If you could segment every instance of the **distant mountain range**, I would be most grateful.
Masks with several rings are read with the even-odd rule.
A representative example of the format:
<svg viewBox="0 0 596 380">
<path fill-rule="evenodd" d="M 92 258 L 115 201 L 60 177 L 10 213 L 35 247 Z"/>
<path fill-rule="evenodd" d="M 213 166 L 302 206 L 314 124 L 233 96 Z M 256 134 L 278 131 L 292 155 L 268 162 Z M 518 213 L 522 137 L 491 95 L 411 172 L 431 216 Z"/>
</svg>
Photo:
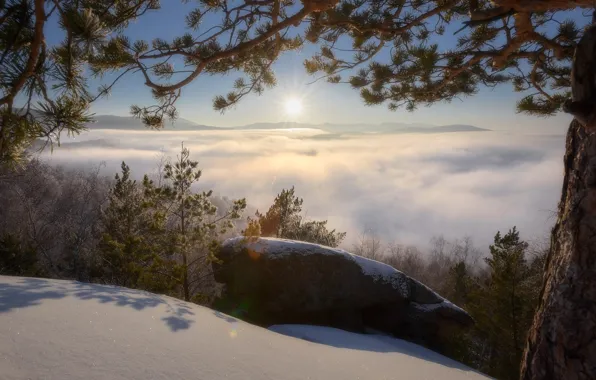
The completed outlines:
<svg viewBox="0 0 596 380">
<path fill-rule="evenodd" d="M 87 125 L 89 129 L 108 129 L 131 130 L 147 130 L 140 120 L 132 117 L 126 117 L 111 115 L 101 115 L 97 116 L 94 116 L 95 122 Z M 166 121 L 166 128 L 176 130 L 221 130 L 221 128 L 210 126 L 201 125 L 185 119 L 178 118 L 173 125 Z"/>
<path fill-rule="evenodd" d="M 490 130 L 469 125 L 462 125 L 458 124 L 437 126 L 417 123 L 392 123 L 370 124 L 363 123 L 349 124 L 333 124 L 329 123 L 321 124 L 312 124 L 293 122 L 265 123 L 256 123 L 242 126 L 232 127 L 218 127 L 201 125 L 185 119 L 179 118 L 172 124 L 166 124 L 167 129 L 177 131 L 196 131 L 215 130 L 219 131 L 230 130 L 276 130 L 306 128 L 311 129 L 318 129 L 333 134 L 357 134 L 380 133 L 437 133 L 460 132 L 473 132 L 488 131 Z M 94 117 L 95 121 L 87 126 L 91 129 L 145 130 L 147 128 L 137 119 L 130 117 L 125 117 L 110 115 L 100 115 Z"/>
</svg>

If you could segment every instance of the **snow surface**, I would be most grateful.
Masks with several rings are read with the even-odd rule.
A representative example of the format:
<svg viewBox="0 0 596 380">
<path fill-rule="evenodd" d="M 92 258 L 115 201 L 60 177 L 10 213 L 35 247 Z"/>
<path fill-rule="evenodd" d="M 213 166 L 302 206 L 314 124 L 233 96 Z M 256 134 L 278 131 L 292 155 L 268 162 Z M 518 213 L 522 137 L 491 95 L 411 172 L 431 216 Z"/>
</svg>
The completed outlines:
<svg viewBox="0 0 596 380">
<path fill-rule="evenodd" d="M 461 364 L 418 346 L 392 338 L 354 334 L 330 328 L 275 326 L 271 328 L 289 335 L 296 330 L 308 338 L 325 344 L 312 343 L 254 326 L 213 310 L 165 296 L 123 288 L 66 281 L 0 276 L 0 376 L 1 380 L 42 379 L 71 380 L 75 379 L 138 380 L 161 379 L 239 380 L 256 379 L 287 380 L 322 379 L 326 380 L 365 379 L 480 379 L 485 377 Z"/>
</svg>

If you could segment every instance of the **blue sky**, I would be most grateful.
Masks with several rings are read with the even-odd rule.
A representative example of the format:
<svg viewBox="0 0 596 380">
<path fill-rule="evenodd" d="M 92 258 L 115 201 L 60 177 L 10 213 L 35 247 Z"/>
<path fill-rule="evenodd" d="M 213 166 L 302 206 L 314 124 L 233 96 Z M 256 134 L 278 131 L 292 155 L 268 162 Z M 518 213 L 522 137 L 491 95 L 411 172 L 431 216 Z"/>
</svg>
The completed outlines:
<svg viewBox="0 0 596 380">
<path fill-rule="evenodd" d="M 283 100 L 294 96 L 303 99 L 304 110 L 299 116 L 290 117 L 292 121 L 311 123 L 410 122 L 441 124 L 464 123 L 492 129 L 512 130 L 531 133 L 564 133 L 571 118 L 563 113 L 548 119 L 516 114 L 515 105 L 521 94 L 513 92 L 511 85 L 506 84 L 493 89 L 483 89 L 474 97 L 430 107 L 423 107 L 412 113 L 401 110 L 392 113 L 383 105 L 370 107 L 364 106 L 357 92 L 345 85 L 332 85 L 322 81 L 310 85 L 314 78 L 305 73 L 302 62 L 314 52 L 317 47 L 307 46 L 302 51 L 288 53 L 280 58 L 273 66 L 278 80 L 278 86 L 260 96 L 253 95 L 244 99 L 240 104 L 223 115 L 211 108 L 214 95 L 225 94 L 239 74 L 224 76 L 201 76 L 190 85 L 183 89 L 183 95 L 177 104 L 180 116 L 204 125 L 225 126 L 234 126 L 260 122 L 277 122 L 290 120 L 283 110 Z M 132 40 L 141 39 L 150 40 L 156 36 L 168 40 L 185 32 L 184 17 L 194 4 L 184 4 L 179 1 L 162 1 L 162 9 L 147 14 L 129 27 L 127 34 Z M 130 104 L 151 105 L 152 100 L 149 89 L 143 85 L 143 78 L 139 75 L 132 75 L 124 79 L 114 88 L 110 97 L 99 101 L 93 107 L 93 112 L 99 114 L 128 115 Z M 58 42 L 62 36 L 56 28 L 50 27 L 46 34 L 49 44 Z M 101 81 L 91 80 L 91 87 L 96 88 Z M 574 12 L 573 18 L 581 18 L 581 12 Z M 448 32 L 445 38 L 455 40 Z"/>
</svg>

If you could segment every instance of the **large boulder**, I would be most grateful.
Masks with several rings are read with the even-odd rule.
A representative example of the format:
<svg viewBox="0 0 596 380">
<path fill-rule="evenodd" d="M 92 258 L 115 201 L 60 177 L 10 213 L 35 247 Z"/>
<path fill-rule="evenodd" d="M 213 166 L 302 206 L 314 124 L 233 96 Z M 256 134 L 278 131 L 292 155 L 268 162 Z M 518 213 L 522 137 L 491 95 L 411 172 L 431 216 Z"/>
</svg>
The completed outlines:
<svg viewBox="0 0 596 380">
<path fill-rule="evenodd" d="M 263 326 L 294 323 L 323 325 L 361 332 L 372 329 L 387 333 L 431 346 L 439 346 L 446 333 L 473 325 L 473 319 L 462 309 L 454 305 L 423 284 L 388 265 L 352 254 L 342 250 L 309 243 L 270 238 L 235 238 L 225 241 L 219 255 L 221 262 L 213 264 L 216 281 L 226 285 L 221 298 L 214 304 L 217 309 Z"/>
</svg>

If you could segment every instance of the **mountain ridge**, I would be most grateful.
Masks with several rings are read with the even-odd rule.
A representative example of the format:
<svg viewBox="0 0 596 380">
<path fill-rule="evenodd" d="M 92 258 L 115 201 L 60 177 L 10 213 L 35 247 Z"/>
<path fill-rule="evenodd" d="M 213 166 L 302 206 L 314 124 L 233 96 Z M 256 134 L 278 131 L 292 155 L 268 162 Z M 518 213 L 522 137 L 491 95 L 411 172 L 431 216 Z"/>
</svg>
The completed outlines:
<svg viewBox="0 0 596 380">
<path fill-rule="evenodd" d="M 329 133 L 390 133 L 394 132 L 401 133 L 436 133 L 459 132 L 470 132 L 491 131 L 487 129 L 465 124 L 434 125 L 418 123 L 385 122 L 376 124 L 362 123 L 343 124 L 335 123 L 325 123 L 317 124 L 294 122 L 260 122 L 231 127 L 218 127 L 200 124 L 179 117 L 173 124 L 166 123 L 165 129 L 191 131 L 223 131 L 246 130 L 259 130 L 310 129 L 319 129 Z M 87 125 L 89 129 L 144 130 L 148 130 L 139 120 L 132 117 L 127 117 L 112 115 L 96 115 L 95 122 Z"/>
</svg>

